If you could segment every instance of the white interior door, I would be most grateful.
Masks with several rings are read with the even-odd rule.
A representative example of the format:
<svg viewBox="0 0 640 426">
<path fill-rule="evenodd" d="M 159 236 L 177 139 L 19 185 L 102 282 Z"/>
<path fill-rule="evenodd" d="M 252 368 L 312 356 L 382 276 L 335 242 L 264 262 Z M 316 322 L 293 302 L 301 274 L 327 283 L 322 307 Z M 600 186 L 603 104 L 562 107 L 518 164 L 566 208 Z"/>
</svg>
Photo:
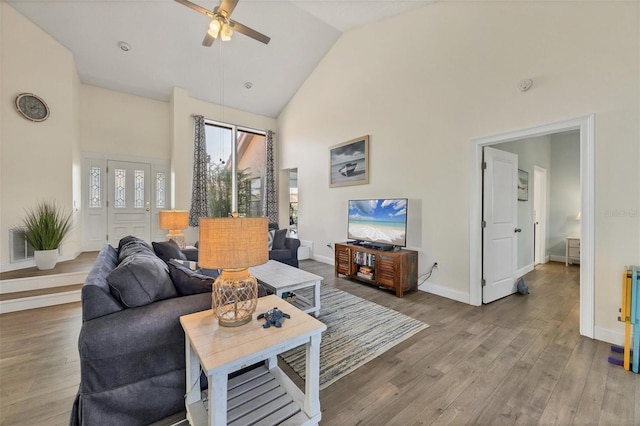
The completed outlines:
<svg viewBox="0 0 640 426">
<path fill-rule="evenodd" d="M 484 161 L 486 165 L 483 182 L 483 214 L 485 226 L 483 232 L 483 303 L 488 303 L 516 292 L 515 284 L 517 260 L 517 201 L 518 167 L 518 155 L 488 147 L 484 147 Z"/>
<path fill-rule="evenodd" d="M 150 242 L 151 216 L 150 180 L 151 170 L 151 164 L 108 160 L 107 165 L 108 187 L 107 219 L 108 225 L 108 242 L 116 248 L 121 238 L 130 234 Z"/>
</svg>

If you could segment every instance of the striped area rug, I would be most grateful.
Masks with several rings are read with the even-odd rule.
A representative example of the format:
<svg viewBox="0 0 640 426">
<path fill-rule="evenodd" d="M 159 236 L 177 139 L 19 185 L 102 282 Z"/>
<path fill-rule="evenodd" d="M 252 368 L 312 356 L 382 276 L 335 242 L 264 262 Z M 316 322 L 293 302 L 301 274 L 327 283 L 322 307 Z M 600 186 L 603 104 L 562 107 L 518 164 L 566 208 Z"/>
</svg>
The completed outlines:
<svg viewBox="0 0 640 426">
<path fill-rule="evenodd" d="M 327 325 L 327 329 L 322 335 L 320 350 L 320 389 L 324 389 L 336 381 L 418 332 L 428 327 L 427 324 L 390 309 L 331 287 L 321 286 L 321 307 L 319 320 Z M 281 354 L 282 359 L 298 374 L 305 379 L 305 347 L 302 346 Z M 313 296 L 304 294 L 305 297 Z"/>
</svg>

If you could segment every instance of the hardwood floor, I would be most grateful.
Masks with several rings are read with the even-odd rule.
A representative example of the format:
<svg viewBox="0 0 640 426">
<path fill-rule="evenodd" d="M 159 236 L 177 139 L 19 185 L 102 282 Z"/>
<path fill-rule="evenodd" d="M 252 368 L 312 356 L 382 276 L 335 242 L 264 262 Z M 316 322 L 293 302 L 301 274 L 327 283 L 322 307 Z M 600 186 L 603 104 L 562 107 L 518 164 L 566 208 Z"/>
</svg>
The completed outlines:
<svg viewBox="0 0 640 426">
<path fill-rule="evenodd" d="M 525 276 L 531 292 L 528 296 L 514 295 L 481 307 L 474 307 L 419 291 L 407 294 L 401 300 L 389 292 L 333 276 L 333 266 L 311 261 L 302 261 L 301 268 L 325 277 L 323 285 L 334 286 L 426 322 L 431 326 L 321 391 L 322 425 L 515 424 L 606 424 L 627 425 L 640 424 L 640 376 L 607 363 L 610 345 L 579 336 L 579 267 L 550 262 Z M 0 315 L 0 425 L 67 425 L 73 399 L 79 382 L 79 364 L 76 344 L 81 322 L 80 303 L 75 303 Z M 169 425 L 181 420 L 181 414 L 159 423 Z"/>
</svg>

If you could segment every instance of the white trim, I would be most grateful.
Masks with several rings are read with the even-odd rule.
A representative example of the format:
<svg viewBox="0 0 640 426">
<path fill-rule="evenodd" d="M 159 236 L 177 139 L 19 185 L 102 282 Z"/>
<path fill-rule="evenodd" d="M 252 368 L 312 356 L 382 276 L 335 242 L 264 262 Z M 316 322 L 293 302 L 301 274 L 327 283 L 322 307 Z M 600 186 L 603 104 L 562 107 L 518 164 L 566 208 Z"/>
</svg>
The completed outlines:
<svg viewBox="0 0 640 426">
<path fill-rule="evenodd" d="M 581 225 L 580 303 L 580 334 L 592 338 L 594 337 L 595 317 L 594 295 L 595 291 L 594 259 L 595 169 L 595 116 L 593 114 L 576 118 L 493 135 L 475 138 L 470 141 L 470 229 L 469 283 L 470 305 L 479 306 L 482 300 L 481 273 L 481 259 L 482 237 L 481 227 L 482 213 L 481 201 L 482 191 L 482 175 L 480 166 L 483 146 L 546 135 L 572 130 L 580 130 L 580 172 L 582 208 Z"/>
<path fill-rule="evenodd" d="M 36 267 L 35 259 L 31 258 L 30 259 L 2 265 L 0 265 L 0 272 L 6 272 L 25 269 L 27 268 Z M 72 254 L 63 254 L 58 257 L 58 263 L 72 260 L 76 258 L 83 252 L 78 251 Z"/>
<path fill-rule="evenodd" d="M 5 280 L 0 280 L 0 294 L 5 294 L 51 288 L 84 283 L 89 272 L 75 272 L 71 273 L 37 276 Z"/>
<path fill-rule="evenodd" d="M 565 263 L 566 263 L 566 258 L 565 256 L 557 255 L 549 255 L 549 260 L 556 262 Z M 572 260 L 570 264 L 579 264 L 582 263 L 578 260 Z"/>
<path fill-rule="evenodd" d="M 603 341 L 611 344 L 623 346 L 624 342 L 624 332 L 619 330 L 613 330 L 595 326 L 594 329 L 594 338 L 597 340 Z"/>
<path fill-rule="evenodd" d="M 449 287 L 441 285 L 428 282 L 425 282 L 418 287 L 418 290 L 457 301 L 462 303 L 469 304 L 470 300 L 469 299 L 470 295 L 468 293 L 456 290 L 454 290 Z"/>
<path fill-rule="evenodd" d="M 532 262 L 531 264 L 527 265 L 522 268 L 518 269 L 516 272 L 516 277 L 519 278 L 534 270 L 534 266 Z"/>
<path fill-rule="evenodd" d="M 81 290 L 75 290 L 67 292 L 29 297 L 24 298 L 0 301 L 0 314 L 38 308 L 51 306 L 75 302 L 79 302 L 81 299 Z"/>
<path fill-rule="evenodd" d="M 311 258 L 314 260 L 327 264 L 332 265 L 334 265 L 335 259 L 332 257 L 317 255 L 313 254 Z"/>
</svg>

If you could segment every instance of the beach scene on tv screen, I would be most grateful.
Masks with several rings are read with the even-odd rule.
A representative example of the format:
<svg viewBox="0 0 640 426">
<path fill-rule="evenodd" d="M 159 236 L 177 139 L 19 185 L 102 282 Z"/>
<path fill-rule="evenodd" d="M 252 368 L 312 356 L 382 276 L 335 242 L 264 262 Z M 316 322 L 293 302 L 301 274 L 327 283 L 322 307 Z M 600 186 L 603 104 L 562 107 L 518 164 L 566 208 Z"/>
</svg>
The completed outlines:
<svg viewBox="0 0 640 426">
<path fill-rule="evenodd" d="M 349 202 L 349 224 L 348 235 L 349 239 L 377 242 L 394 245 L 405 246 L 407 209 L 407 199 L 381 199 L 379 200 L 353 200 Z"/>
</svg>

